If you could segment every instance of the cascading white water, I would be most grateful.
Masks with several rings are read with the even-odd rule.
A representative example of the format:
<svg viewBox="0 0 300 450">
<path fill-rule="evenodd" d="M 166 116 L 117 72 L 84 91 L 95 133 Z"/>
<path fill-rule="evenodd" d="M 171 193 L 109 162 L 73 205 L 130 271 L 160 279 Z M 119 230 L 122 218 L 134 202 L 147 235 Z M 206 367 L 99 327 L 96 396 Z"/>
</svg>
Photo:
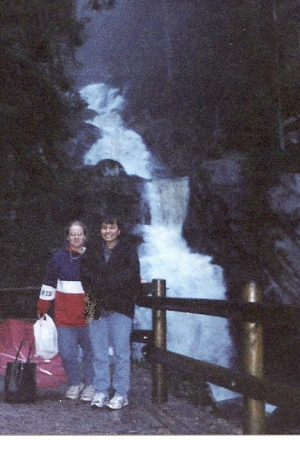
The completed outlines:
<svg viewBox="0 0 300 450">
<path fill-rule="evenodd" d="M 88 85 L 81 90 L 82 97 L 97 114 L 91 122 L 101 130 L 101 137 L 90 149 L 85 156 L 85 164 L 94 165 L 106 158 L 115 160 L 122 164 L 127 174 L 139 176 L 152 181 L 147 183 L 147 194 L 151 215 L 151 224 L 142 227 L 144 241 L 139 250 L 142 278 L 148 281 L 155 279 L 166 279 L 167 295 L 171 297 L 217 299 L 225 299 L 225 289 L 221 267 L 212 264 L 211 257 L 191 252 L 181 235 L 182 225 L 185 218 L 189 192 L 188 178 L 172 179 L 154 179 L 152 171 L 152 158 L 140 135 L 124 126 L 120 113 L 125 104 L 124 98 L 117 89 L 109 87 L 104 83 Z M 232 350 L 227 320 L 221 318 L 185 313 L 167 312 L 167 348 L 172 351 L 195 358 L 204 360 L 227 367 L 229 367 Z M 151 317 L 149 309 L 136 307 L 135 326 L 144 329 L 151 328 Z M 216 401 L 235 396 L 230 391 L 211 385 L 212 391 Z"/>
<path fill-rule="evenodd" d="M 132 175 L 136 175 L 148 179 L 151 175 L 151 156 L 146 147 L 140 135 L 132 130 L 125 128 L 120 113 L 124 106 L 124 98 L 120 93 L 118 89 L 107 87 L 104 83 L 87 85 L 81 92 L 82 97 L 88 102 L 90 108 L 98 113 L 91 122 L 95 126 L 101 130 L 102 136 L 90 149 L 85 156 L 85 163 L 93 165 L 101 160 L 106 158 L 115 160 L 122 164 L 127 174 Z"/>
</svg>

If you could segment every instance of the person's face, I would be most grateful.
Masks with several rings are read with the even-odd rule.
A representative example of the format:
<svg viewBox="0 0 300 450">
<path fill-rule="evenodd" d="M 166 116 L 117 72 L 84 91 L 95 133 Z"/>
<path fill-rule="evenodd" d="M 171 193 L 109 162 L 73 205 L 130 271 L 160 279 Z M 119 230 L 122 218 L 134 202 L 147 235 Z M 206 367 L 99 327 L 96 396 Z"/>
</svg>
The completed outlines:
<svg viewBox="0 0 300 450">
<path fill-rule="evenodd" d="M 106 242 L 107 247 L 113 247 L 116 243 L 120 234 L 120 230 L 117 224 L 115 223 L 111 224 L 107 223 L 103 223 L 101 227 L 101 235 L 102 239 Z"/>
<path fill-rule="evenodd" d="M 82 250 L 86 237 L 85 236 L 84 231 L 82 227 L 78 225 L 72 225 L 69 229 L 68 240 L 70 244 L 71 249 L 79 251 Z"/>
</svg>

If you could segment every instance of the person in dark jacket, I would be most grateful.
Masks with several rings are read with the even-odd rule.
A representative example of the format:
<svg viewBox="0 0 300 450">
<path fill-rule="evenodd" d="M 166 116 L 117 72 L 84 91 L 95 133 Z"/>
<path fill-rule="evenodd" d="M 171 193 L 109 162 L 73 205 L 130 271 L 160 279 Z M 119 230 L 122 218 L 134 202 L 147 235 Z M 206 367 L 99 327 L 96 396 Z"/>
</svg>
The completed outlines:
<svg viewBox="0 0 300 450">
<path fill-rule="evenodd" d="M 130 373 L 131 353 L 130 338 L 134 313 L 135 299 L 140 292 L 141 281 L 140 276 L 140 265 L 136 246 L 125 237 L 121 235 L 122 227 L 117 217 L 107 216 L 101 219 L 100 232 L 101 238 L 98 243 L 87 250 L 80 261 L 82 285 L 93 307 L 92 315 L 89 319 L 90 333 L 93 351 L 94 377 L 93 385 L 96 391 L 90 406 L 99 408 L 106 406 L 112 409 L 120 409 L 128 404 L 128 395 L 130 387 Z M 109 354 L 110 346 L 113 350 L 114 367 L 111 376 L 110 367 L 111 358 Z M 108 399 L 112 387 L 114 393 L 113 398 Z"/>
</svg>

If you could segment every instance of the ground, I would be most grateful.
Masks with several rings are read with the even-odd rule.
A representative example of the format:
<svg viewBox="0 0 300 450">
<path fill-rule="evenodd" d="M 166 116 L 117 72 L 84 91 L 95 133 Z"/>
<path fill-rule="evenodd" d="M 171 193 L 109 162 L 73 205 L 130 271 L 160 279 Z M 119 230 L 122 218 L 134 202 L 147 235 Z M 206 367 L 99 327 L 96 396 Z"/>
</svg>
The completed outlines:
<svg viewBox="0 0 300 450">
<path fill-rule="evenodd" d="M 151 371 L 140 364 L 133 364 L 132 388 L 129 406 L 119 411 L 112 411 L 107 408 L 95 409 L 91 408 L 89 403 L 64 399 L 65 385 L 55 389 L 37 389 L 37 401 L 33 404 L 9 404 L 4 402 L 3 389 L 3 377 L 1 381 L 1 410 L 0 435 L 155 435 L 241 435 L 242 431 L 239 421 L 233 419 L 227 420 L 214 414 L 210 406 L 203 407 L 192 405 L 189 401 L 169 395 L 168 402 L 162 405 L 153 404 L 151 397 Z"/>
<path fill-rule="evenodd" d="M 242 418 L 242 406 L 241 401 L 234 400 L 220 403 L 215 407 L 208 405 L 195 404 L 182 392 L 176 396 L 169 390 L 168 401 L 160 405 L 152 402 L 151 391 L 151 367 L 141 363 L 134 363 L 132 370 L 132 386 L 129 405 L 119 411 L 112 411 L 107 408 L 96 409 L 90 408 L 90 403 L 68 400 L 64 396 L 67 386 L 63 385 L 55 389 L 37 389 L 37 398 L 34 404 L 9 404 L 4 401 L 3 383 L 4 379 L 0 376 L 0 416 L 0 435 L 6 435 L 39 436 L 43 435 L 60 436 L 64 435 L 73 436 L 85 435 L 94 436 L 127 435 L 153 436 L 182 436 L 243 435 Z M 293 411 L 282 411 L 278 409 L 271 416 L 267 416 L 267 428 L 266 434 L 275 434 L 296 435 L 300 433 L 300 414 Z"/>
</svg>

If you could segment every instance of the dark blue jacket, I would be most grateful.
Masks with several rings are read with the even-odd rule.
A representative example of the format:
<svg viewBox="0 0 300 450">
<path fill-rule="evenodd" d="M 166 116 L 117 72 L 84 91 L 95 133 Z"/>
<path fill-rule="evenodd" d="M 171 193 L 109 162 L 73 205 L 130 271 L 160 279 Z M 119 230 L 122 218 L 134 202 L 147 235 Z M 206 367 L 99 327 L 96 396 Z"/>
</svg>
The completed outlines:
<svg viewBox="0 0 300 450">
<path fill-rule="evenodd" d="M 113 248 L 108 262 L 105 261 L 104 249 L 102 241 L 91 248 L 88 248 L 82 256 L 80 260 L 81 273 L 80 277 L 85 292 L 96 301 L 95 319 L 99 318 L 102 309 L 118 312 L 133 318 L 134 312 L 135 298 L 141 293 L 140 264 L 136 246 L 123 237 L 120 237 L 117 245 Z"/>
</svg>

